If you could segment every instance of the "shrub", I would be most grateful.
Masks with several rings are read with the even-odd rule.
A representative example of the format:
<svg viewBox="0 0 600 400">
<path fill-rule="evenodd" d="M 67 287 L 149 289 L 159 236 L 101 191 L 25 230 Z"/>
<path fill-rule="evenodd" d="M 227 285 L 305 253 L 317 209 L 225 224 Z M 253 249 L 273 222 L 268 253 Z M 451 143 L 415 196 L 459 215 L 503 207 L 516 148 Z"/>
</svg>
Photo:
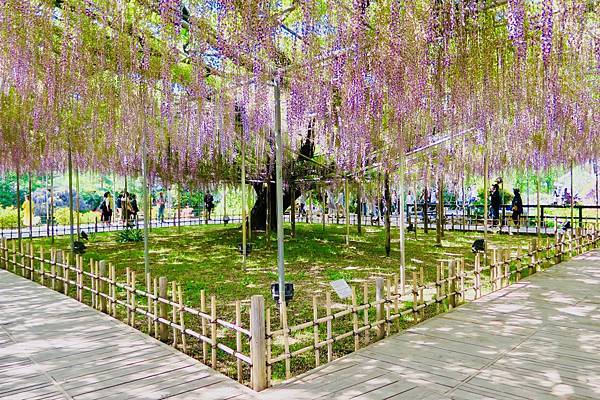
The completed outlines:
<svg viewBox="0 0 600 400">
<path fill-rule="evenodd" d="M 121 231 L 118 231 L 116 235 L 118 239 L 116 239 L 118 243 L 122 243 L 141 242 L 143 239 L 143 232 L 139 229 L 129 227 Z"/>
<path fill-rule="evenodd" d="M 16 227 L 18 223 L 17 212 L 16 208 L 11 206 L 11 207 L 4 208 L 0 207 L 0 228 L 12 228 Z"/>
<path fill-rule="evenodd" d="M 69 212 L 69 208 L 59 208 L 54 210 L 54 217 L 56 222 L 61 225 L 69 225 L 70 223 Z M 88 212 L 84 213 L 79 213 L 80 221 L 81 224 L 94 223 L 98 217 L 98 214 L 94 212 Z M 77 220 L 77 212 L 73 212 L 74 224 Z"/>
</svg>

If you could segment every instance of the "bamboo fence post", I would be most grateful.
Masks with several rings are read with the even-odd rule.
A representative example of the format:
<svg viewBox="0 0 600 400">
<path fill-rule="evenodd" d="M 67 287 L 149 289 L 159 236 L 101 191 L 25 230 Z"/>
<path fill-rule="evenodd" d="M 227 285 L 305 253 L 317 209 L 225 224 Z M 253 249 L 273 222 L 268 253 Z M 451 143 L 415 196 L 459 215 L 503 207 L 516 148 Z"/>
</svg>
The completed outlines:
<svg viewBox="0 0 600 400">
<path fill-rule="evenodd" d="M 573 239 L 572 230 L 568 232 L 568 236 L 569 254 L 569 258 L 572 258 L 573 256 Z"/>
<path fill-rule="evenodd" d="M 540 255 L 538 258 L 538 254 L 540 251 L 540 244 L 538 240 L 539 239 L 534 239 L 534 254 L 536 255 L 536 259 L 535 272 L 540 272 L 541 270 L 542 257 Z"/>
<path fill-rule="evenodd" d="M 5 269 L 6 269 L 5 256 L 5 240 L 7 240 L 3 237 L 0 237 L 0 268 Z"/>
<path fill-rule="evenodd" d="M 508 249 L 507 247 L 504 252 L 504 263 L 505 271 L 504 269 L 505 282 L 505 286 L 509 286 L 510 284 L 510 277 L 511 263 L 510 256 L 511 256 L 509 247 Z"/>
<path fill-rule="evenodd" d="M 521 279 L 521 271 L 523 263 L 522 262 L 521 248 L 517 246 L 516 251 L 516 273 L 515 278 L 518 283 Z"/>
<path fill-rule="evenodd" d="M 419 305 L 423 305 L 425 303 L 424 298 L 424 268 L 420 266 L 419 275 Z M 425 309 L 423 306 L 420 310 L 420 316 L 421 320 L 423 320 L 425 316 Z"/>
<path fill-rule="evenodd" d="M 363 286 L 363 304 L 369 304 L 369 294 L 368 283 L 364 281 Z M 368 307 L 363 310 L 363 318 L 364 324 L 365 326 L 369 326 L 369 325 Z M 370 341 L 370 329 L 366 329 L 365 332 L 365 345 L 369 343 Z"/>
<path fill-rule="evenodd" d="M 320 364 L 320 352 L 318 347 L 319 339 L 319 328 L 318 323 L 315 322 L 318 320 L 318 305 L 317 296 L 313 295 L 313 338 L 314 342 L 315 360 L 315 367 L 318 367 Z"/>
<path fill-rule="evenodd" d="M 377 341 L 383 338 L 385 334 L 385 329 L 384 325 L 380 322 L 378 322 L 382 320 L 384 313 L 384 280 L 382 277 L 378 277 L 375 279 L 376 287 L 376 302 L 382 302 L 377 304 L 376 309 L 376 320 L 378 321 L 377 326 Z"/>
<path fill-rule="evenodd" d="M 173 344 L 172 342 L 173 347 L 177 348 L 177 344 L 178 340 L 177 335 L 177 330 L 173 324 L 177 324 L 178 317 L 177 312 L 177 308 L 175 304 L 177 304 L 177 283 L 174 281 L 172 281 L 171 286 L 171 300 L 172 304 L 171 309 L 172 318 L 171 319 L 173 323 L 172 329 L 173 333 Z"/>
<path fill-rule="evenodd" d="M 481 265 L 480 252 L 475 255 L 474 277 L 475 275 L 475 299 L 477 299 L 481 297 Z"/>
<path fill-rule="evenodd" d="M 2 268 L 6 270 L 8 270 L 8 266 L 7 247 L 7 239 L 3 237 L 1 238 L 2 250 Z M 42 249 L 41 247 L 40 250 Z"/>
<path fill-rule="evenodd" d="M 389 278 L 387 278 L 386 281 L 386 301 L 385 305 L 386 319 L 386 336 L 389 336 L 391 333 L 391 309 L 392 305 L 391 300 L 391 295 L 392 289 L 391 282 Z"/>
<path fill-rule="evenodd" d="M 33 281 L 35 281 L 34 258 L 34 247 L 33 243 L 29 243 L 28 246 L 28 270 L 27 277 Z"/>
<path fill-rule="evenodd" d="M 151 273 L 147 271 L 146 276 L 146 290 L 147 296 L 146 294 L 147 308 L 147 328 L 148 336 L 152 334 L 153 321 L 151 316 L 153 308 L 152 307 L 152 282 Z"/>
<path fill-rule="evenodd" d="M 211 339 L 211 364 L 213 369 L 216 369 L 217 363 L 217 323 L 216 298 L 213 294 L 211 297 Z"/>
<path fill-rule="evenodd" d="M 413 270 L 412 275 L 412 282 L 413 302 L 413 318 L 416 323 L 418 320 L 417 311 L 418 300 L 417 279 L 417 272 Z"/>
<path fill-rule="evenodd" d="M 63 268 L 64 288 L 63 294 L 68 295 L 69 285 L 69 281 L 70 269 L 69 267 L 71 263 L 71 253 L 66 253 L 66 258 L 64 261 Z"/>
<path fill-rule="evenodd" d="M 17 260 L 16 241 L 13 240 L 12 243 L 12 255 L 13 273 L 15 273 L 16 275 L 17 269 Z"/>
<path fill-rule="evenodd" d="M 466 301 L 465 298 L 465 259 L 461 257 L 460 262 L 460 300 L 462 304 Z"/>
<path fill-rule="evenodd" d="M 201 312 L 205 314 L 206 314 L 206 298 L 205 291 L 203 288 L 200 292 L 201 308 Z M 202 347 L 203 361 L 206 365 L 207 360 L 208 348 L 208 344 L 206 341 L 202 341 Z M 207 338 L 207 327 L 205 318 L 201 317 L 201 323 L 202 335 Z"/>
<path fill-rule="evenodd" d="M 492 264 L 490 267 L 490 277 L 492 288 L 492 292 L 496 291 L 497 289 L 497 283 L 496 278 L 497 280 L 496 271 L 496 266 L 498 262 L 497 257 L 497 249 L 493 248 L 495 249 L 492 249 Z"/>
<path fill-rule="evenodd" d="M 532 240 L 528 244 L 528 255 L 530 259 L 528 266 L 528 275 L 530 275 L 533 273 L 535 266 L 535 257 Z"/>
<path fill-rule="evenodd" d="M 437 313 L 440 313 L 441 309 L 441 272 L 444 264 L 442 260 L 439 265 L 437 265 L 436 285 L 436 309 Z"/>
<path fill-rule="evenodd" d="M 236 318 L 235 320 L 236 326 L 241 327 L 242 322 L 241 319 L 241 302 L 238 300 L 236 300 L 235 305 Z M 240 358 L 236 358 L 237 370 L 237 376 L 238 382 L 242 383 L 243 378 L 242 373 L 242 362 Z M 236 331 L 236 351 L 241 354 L 242 348 L 242 343 L 241 332 Z"/>
<path fill-rule="evenodd" d="M 131 326 L 135 328 L 136 308 L 137 310 L 136 299 L 136 273 L 135 271 L 131 271 L 131 310 L 132 308 L 131 317 Z"/>
<path fill-rule="evenodd" d="M 289 344 L 289 334 L 287 312 L 287 305 L 284 299 L 284 296 L 280 296 L 280 313 L 281 325 L 283 332 L 284 349 L 285 359 L 285 376 L 288 380 L 291 376 L 291 362 Z"/>
<path fill-rule="evenodd" d="M 251 297 L 250 326 L 251 337 L 250 340 L 250 353 L 252 362 L 251 369 L 251 385 L 253 390 L 258 391 L 264 390 L 268 386 L 267 363 L 266 354 L 267 356 L 265 328 L 265 312 L 264 297 L 260 295 L 255 295 Z"/>
<path fill-rule="evenodd" d="M 448 303 L 449 305 L 449 309 L 451 310 L 456 307 L 456 277 L 457 271 L 456 264 L 456 260 L 450 260 L 448 264 L 448 289 L 449 299 Z"/>
<path fill-rule="evenodd" d="M 56 250 L 55 260 L 56 264 L 55 277 L 56 275 L 56 290 L 59 292 L 63 292 L 64 288 L 64 287 L 63 283 L 61 279 L 61 274 L 60 272 L 62 268 L 63 259 L 63 255 L 62 250 Z"/>
<path fill-rule="evenodd" d="M 25 277 L 25 252 L 24 248 L 25 244 L 24 242 L 20 242 L 19 250 L 20 264 L 21 272 L 21 276 Z"/>
<path fill-rule="evenodd" d="M 82 257 L 79 255 L 75 257 L 75 262 L 76 284 L 76 295 L 77 299 L 79 302 L 83 302 L 82 293 L 83 292 L 82 285 L 81 267 L 82 263 Z"/>
<path fill-rule="evenodd" d="M 116 272 L 115 265 L 111 263 L 109 264 L 110 274 L 111 296 L 111 312 L 113 317 L 116 318 L 117 316 L 117 295 L 116 276 Z"/>
<path fill-rule="evenodd" d="M 181 326 L 181 339 L 183 352 L 187 354 L 187 341 L 185 333 L 185 317 L 183 300 L 182 289 L 180 283 L 177 287 L 178 296 L 179 310 L 179 318 Z M 238 334 L 240 333 L 236 331 Z"/>
<path fill-rule="evenodd" d="M 267 365 L 266 370 L 267 377 L 266 378 L 267 383 L 266 384 L 268 388 L 271 384 L 271 375 L 272 371 L 271 362 L 271 347 L 272 343 L 271 332 L 271 317 L 270 308 L 266 308 L 266 360 Z"/>
<path fill-rule="evenodd" d="M 393 273 L 393 281 L 395 288 L 395 293 L 393 294 L 394 302 L 394 310 L 396 316 L 400 313 L 399 296 L 400 298 L 399 283 L 399 277 L 397 273 Z M 399 332 L 400 330 L 400 320 L 398 317 L 396 320 L 396 328 Z"/>
<path fill-rule="evenodd" d="M 56 290 L 56 252 L 55 250 L 51 248 L 51 260 L 50 264 L 51 284 L 51 288 L 52 290 Z"/>
<path fill-rule="evenodd" d="M 159 331 L 158 316 L 159 318 L 158 310 L 159 302 L 157 301 L 158 295 L 158 279 L 153 277 L 153 320 L 154 336 L 157 340 L 159 337 Z"/>
<path fill-rule="evenodd" d="M 99 263 L 99 284 L 100 308 L 103 313 L 108 313 L 107 301 L 106 296 L 106 286 L 104 280 L 106 276 L 106 272 L 107 268 L 106 261 L 102 260 Z"/>
<path fill-rule="evenodd" d="M 355 286 L 352 286 L 352 293 L 351 297 L 352 307 L 353 334 L 354 340 L 354 351 L 358 351 L 359 347 L 358 324 L 358 314 L 356 310 L 357 305 L 356 290 Z"/>
<path fill-rule="evenodd" d="M 160 301 L 159 308 L 161 321 L 160 322 L 160 341 L 167 341 L 168 337 L 168 327 L 164 321 L 168 319 L 167 306 L 164 302 L 165 301 Z M 167 298 L 167 292 L 168 282 L 166 277 L 159 277 L 159 297 L 164 300 L 168 299 Z"/>
<path fill-rule="evenodd" d="M 333 357 L 332 329 L 332 323 L 331 319 L 328 319 L 326 324 L 327 332 L 327 359 L 328 363 L 332 361 Z M 332 315 L 331 302 L 331 294 L 328 290 L 326 293 L 326 316 L 329 317 Z"/>
<path fill-rule="evenodd" d="M 99 310 L 100 308 L 100 297 L 98 294 L 98 290 L 100 285 L 100 281 L 98 279 L 98 272 L 100 269 L 98 266 L 98 261 L 94 261 L 92 265 L 92 278 L 94 282 L 94 294 L 96 309 Z"/>
<path fill-rule="evenodd" d="M 126 267 L 126 289 L 127 319 L 127 324 L 131 325 L 131 311 L 130 306 L 131 302 L 130 283 L 131 283 L 130 276 L 131 270 L 130 272 L 130 267 Z"/>
<path fill-rule="evenodd" d="M 45 284 L 45 259 L 44 250 L 43 246 L 40 246 L 39 250 L 40 260 L 40 277 L 41 285 L 44 286 Z M 6 241 L 4 244 L 4 249 L 6 249 Z M 5 256 L 4 260 L 7 261 L 7 259 Z M 5 263 L 5 267 L 7 270 L 7 266 Z"/>
</svg>

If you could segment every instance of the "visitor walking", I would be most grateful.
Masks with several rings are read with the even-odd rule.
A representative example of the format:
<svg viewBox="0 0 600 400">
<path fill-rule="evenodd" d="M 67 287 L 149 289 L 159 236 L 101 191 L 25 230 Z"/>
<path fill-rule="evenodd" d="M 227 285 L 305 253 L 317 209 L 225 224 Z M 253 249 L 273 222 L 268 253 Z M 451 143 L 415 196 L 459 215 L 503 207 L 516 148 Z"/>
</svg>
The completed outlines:
<svg viewBox="0 0 600 400">
<path fill-rule="evenodd" d="M 34 204 L 31 200 L 30 196 L 26 194 L 26 198 L 22 206 L 23 218 L 22 217 L 23 225 L 26 226 L 32 226 L 33 222 L 33 216 Z"/>
<path fill-rule="evenodd" d="M 105 192 L 99 208 L 101 212 L 101 221 L 103 225 L 110 226 L 110 222 L 112 217 L 113 211 L 111 197 L 110 192 Z"/>
<path fill-rule="evenodd" d="M 206 219 L 207 221 L 211 219 L 211 213 L 214 208 L 214 200 L 213 195 L 209 192 L 211 191 L 207 191 L 204 198 L 204 203 L 206 215 Z"/>
<path fill-rule="evenodd" d="M 514 188 L 513 190 L 514 196 L 512 200 L 512 218 L 515 226 L 518 230 L 520 227 L 520 220 L 523 213 L 523 204 L 519 188 Z"/>
<path fill-rule="evenodd" d="M 131 201 L 130 201 L 132 213 L 132 219 L 137 222 L 139 209 L 137 202 L 137 199 L 135 194 L 131 194 Z"/>
<path fill-rule="evenodd" d="M 405 208 L 407 211 L 407 221 L 410 222 L 411 220 L 410 216 L 413 209 L 414 205 L 415 198 L 411 191 L 409 190 L 406 196 L 406 199 Z"/>
<path fill-rule="evenodd" d="M 399 208 L 398 206 L 399 202 L 399 198 L 397 194 L 396 190 L 393 190 L 391 198 L 391 213 L 395 215 L 399 212 Z"/>
<path fill-rule="evenodd" d="M 491 207 L 490 212 L 493 222 L 492 221 L 493 226 L 497 226 L 499 222 L 500 211 L 501 203 L 501 199 L 499 190 L 499 186 L 496 182 L 492 187 L 491 192 L 491 198 L 490 205 Z"/>
<path fill-rule="evenodd" d="M 161 224 L 164 223 L 164 215 L 166 202 L 165 199 L 164 194 L 162 191 L 159 193 L 159 197 L 157 201 L 158 209 L 158 220 Z"/>
</svg>

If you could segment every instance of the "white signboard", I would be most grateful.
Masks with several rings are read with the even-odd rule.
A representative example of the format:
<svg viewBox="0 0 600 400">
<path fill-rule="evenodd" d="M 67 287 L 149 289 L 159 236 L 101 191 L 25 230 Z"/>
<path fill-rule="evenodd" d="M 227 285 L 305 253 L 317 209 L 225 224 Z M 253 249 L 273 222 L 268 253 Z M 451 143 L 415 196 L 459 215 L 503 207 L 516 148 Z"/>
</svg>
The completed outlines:
<svg viewBox="0 0 600 400">
<path fill-rule="evenodd" d="M 340 280 L 331 281 L 330 284 L 336 293 L 341 299 L 345 299 L 351 297 L 352 293 L 352 290 L 348 284 L 344 279 L 340 279 Z"/>
</svg>

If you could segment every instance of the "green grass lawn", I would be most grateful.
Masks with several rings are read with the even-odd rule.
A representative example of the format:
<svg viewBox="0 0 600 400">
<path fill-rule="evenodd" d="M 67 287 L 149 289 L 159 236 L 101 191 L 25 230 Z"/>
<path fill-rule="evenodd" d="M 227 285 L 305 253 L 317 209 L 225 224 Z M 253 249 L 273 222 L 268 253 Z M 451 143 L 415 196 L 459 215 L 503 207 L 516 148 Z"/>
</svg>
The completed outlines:
<svg viewBox="0 0 600 400">
<path fill-rule="evenodd" d="M 241 240 L 240 226 L 202 225 L 191 227 L 182 227 L 180 233 L 174 228 L 153 229 L 149 237 L 151 273 L 154 277 L 164 276 L 183 284 L 185 303 L 198 305 L 200 290 L 204 289 L 208 295 L 216 295 L 220 305 L 226 305 L 236 300 L 248 300 L 253 294 L 261 294 L 270 301 L 270 284 L 277 282 L 276 242 L 274 234 L 269 247 L 262 233 L 252 237 L 253 249 L 244 266 L 237 247 Z M 327 225 L 324 232 L 321 225 L 298 223 L 295 238 L 290 237 L 286 228 L 285 252 L 286 281 L 294 283 L 296 294 L 290 309 L 301 309 L 310 304 L 312 295 L 329 289 L 329 281 L 343 278 L 350 282 L 359 282 L 377 276 L 388 275 L 399 272 L 399 253 L 398 230 L 392 230 L 392 253 L 390 257 L 385 257 L 384 242 L 384 230 L 380 227 L 363 227 L 364 233 L 360 236 L 352 231 L 350 247 L 345 245 L 345 225 Z M 446 232 L 442 247 L 435 247 L 435 230 L 426 235 L 420 230 L 416 240 L 409 234 L 406 243 L 406 258 L 409 270 L 419 266 L 424 267 L 426 281 L 434 281 L 436 276 L 436 266 L 442 261 L 458 257 L 465 257 L 468 268 L 472 268 L 474 256 L 470 249 L 474 239 L 483 235 L 474 233 Z M 144 272 L 143 243 L 116 243 L 116 233 L 102 233 L 92 236 L 83 259 L 105 260 L 116 264 L 117 276 L 124 277 L 126 267 L 133 268 L 141 281 Z M 490 235 L 490 246 L 526 248 L 530 237 L 524 236 Z M 54 248 L 68 248 L 69 238 L 65 236 L 55 239 Z M 45 246 L 49 247 L 49 239 L 40 239 Z"/>
<path fill-rule="evenodd" d="M 233 322 L 235 318 L 235 300 L 242 300 L 243 326 L 248 327 L 249 298 L 255 294 L 263 294 L 273 317 L 272 330 L 279 329 L 278 311 L 270 293 L 270 284 L 277 282 L 276 240 L 273 235 L 269 246 L 262 232 L 252 237 L 253 249 L 244 266 L 237 247 L 241 240 L 241 228 L 238 224 L 228 226 L 208 225 L 181 228 L 181 233 L 175 228 L 153 229 L 149 238 L 152 276 L 163 276 L 182 285 L 185 304 L 200 309 L 200 290 L 205 289 L 207 296 L 216 295 L 219 317 Z M 329 281 L 345 278 L 351 285 L 373 280 L 376 276 L 388 276 L 399 272 L 399 255 L 398 229 L 392 230 L 392 255 L 386 258 L 384 247 L 385 230 L 381 227 L 363 227 L 363 234 L 359 236 L 353 226 L 349 248 L 345 243 L 345 225 L 327 225 L 325 229 L 319 224 L 297 223 L 296 238 L 291 238 L 286 226 L 285 252 L 286 281 L 295 283 L 295 297 L 288 307 L 289 325 L 306 322 L 312 319 L 312 296 L 330 290 Z M 473 240 L 483 236 L 477 233 L 446 232 L 442 247 L 435 247 L 435 229 L 426 234 L 420 229 L 416 240 L 411 233 L 406 240 L 407 280 L 413 269 L 423 267 L 426 283 L 436 280 L 436 269 L 439 262 L 465 256 L 466 269 L 473 269 L 474 256 L 470 249 Z M 118 278 L 123 282 L 127 266 L 136 271 L 141 287 L 144 281 L 143 243 L 116 243 L 116 233 L 104 233 L 91 236 L 84 259 L 88 259 L 105 260 L 115 264 Z M 491 234 L 490 246 L 526 249 L 532 237 Z M 295 373 L 308 369 L 314 362 L 313 352 L 307 352 L 291 365 Z M 335 351 L 338 356 L 352 350 L 351 337 L 349 343 L 336 343 Z M 54 247 L 65 249 L 69 247 L 69 237 L 56 238 Z M 232 376 L 235 363 L 222 363 L 219 368 Z M 276 377 L 284 376 L 282 362 L 273 370 Z M 198 321 L 190 318 L 187 326 L 199 331 Z M 306 341 L 292 342 L 292 347 L 306 345 Z M 49 248 L 49 239 L 38 239 L 45 247 Z M 190 352 L 197 357 L 200 346 L 196 346 Z M 374 300 L 374 287 L 372 283 L 370 300 Z M 333 302 L 343 303 L 333 293 Z M 140 326 L 143 330 L 143 320 L 139 318 Z M 358 290 L 360 302 L 362 290 Z M 348 326 L 339 326 L 342 331 Z M 306 340 L 313 340 L 308 334 Z"/>
</svg>

